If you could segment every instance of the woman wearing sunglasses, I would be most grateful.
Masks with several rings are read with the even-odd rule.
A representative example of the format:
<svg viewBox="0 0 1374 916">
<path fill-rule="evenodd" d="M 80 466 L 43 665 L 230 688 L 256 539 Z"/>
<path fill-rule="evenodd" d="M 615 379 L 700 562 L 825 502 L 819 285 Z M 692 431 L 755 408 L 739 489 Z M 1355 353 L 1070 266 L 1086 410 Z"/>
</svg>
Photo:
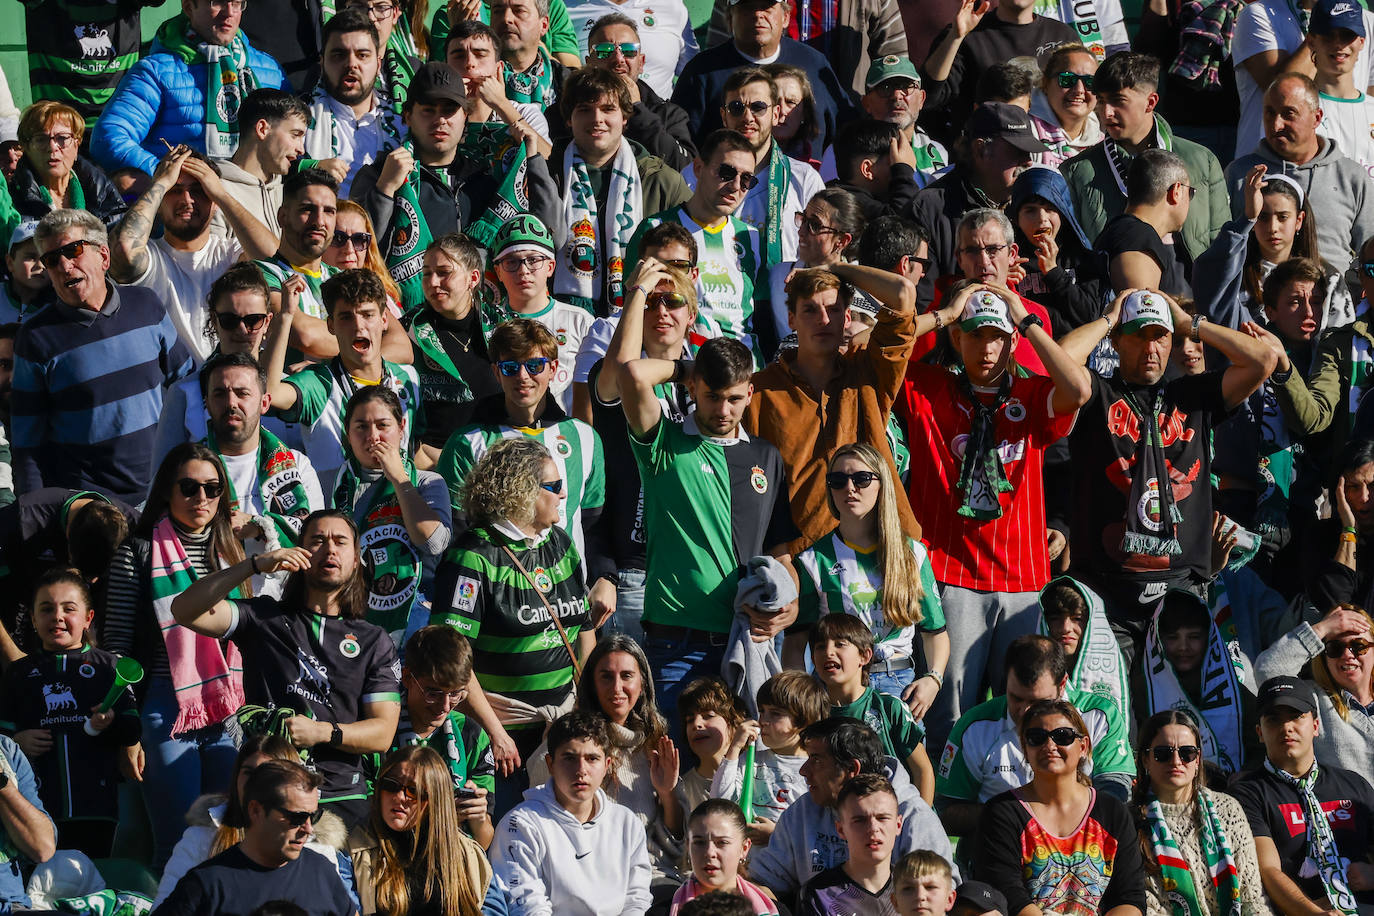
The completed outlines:
<svg viewBox="0 0 1374 916">
<path fill-rule="evenodd" d="M 1315 623 L 1303 623 L 1274 641 L 1255 661 L 1256 676 L 1261 683 L 1272 677 L 1309 675 L 1316 688 L 1318 729 L 1313 750 L 1319 763 L 1347 768 L 1367 775 L 1374 774 L 1374 650 L 1374 620 L 1366 610 L 1352 604 L 1340 604 Z"/>
<path fill-rule="evenodd" d="M 786 282 L 793 272 L 807 268 L 826 267 L 857 256 L 858 241 L 863 232 L 865 221 L 858 202 L 850 192 L 839 188 L 827 188 L 816 193 L 807 203 L 803 210 L 793 215 L 798 237 L 796 261 L 774 264 L 769 270 L 773 319 L 778 341 L 786 340 L 792 332 L 788 324 Z"/>
<path fill-rule="evenodd" d="M 462 832 L 448 769 L 433 748 L 412 746 L 397 750 L 386 759 L 376 779 L 367 823 L 354 829 L 349 840 L 361 916 L 480 916 L 492 873 L 482 847 Z"/>
<path fill-rule="evenodd" d="M 366 386 L 354 393 L 345 406 L 344 427 L 347 438 L 344 464 L 335 483 L 331 506 L 351 513 L 357 526 L 368 592 L 368 620 L 388 631 L 399 649 L 407 635 L 422 626 L 428 620 L 423 587 L 432 581 L 434 570 L 451 538 L 451 504 L 445 479 L 432 471 L 418 470 L 403 446 L 404 412 L 396 393 L 381 386 Z"/>
<path fill-rule="evenodd" d="M 803 551 L 796 559 L 801 587 L 799 623 L 812 622 L 829 613 L 846 613 L 859 617 L 873 633 L 874 657 L 868 668 L 870 686 L 878 691 L 907 701 L 915 719 L 922 719 L 942 685 L 950 650 L 940 598 L 924 545 L 903 533 L 896 499 L 898 487 L 888 464 L 870 444 L 862 443 L 841 447 L 829 461 L 826 483 L 828 506 L 838 522 L 834 532 Z M 919 634 L 920 652 L 913 644 Z"/>
<path fill-rule="evenodd" d="M 365 268 L 378 275 L 386 291 L 387 305 L 393 319 L 401 319 L 400 291 L 388 270 L 376 242 L 375 234 L 370 218 L 362 206 L 351 200 L 341 198 L 338 202 L 334 233 L 328 247 L 322 257 L 323 262 L 338 269 Z"/>
<path fill-rule="evenodd" d="M 1094 78 L 1098 65 L 1097 59 L 1082 43 L 1072 42 L 1056 47 L 1045 64 L 1041 85 L 1032 97 L 1030 112 L 1033 133 L 1049 148 L 1046 152 L 1032 155 L 1034 162 L 1055 168 L 1076 154 L 1102 141 L 1103 133 L 1095 111 L 1097 99 L 1094 89 Z"/>
<path fill-rule="evenodd" d="M 138 659 L 146 673 L 140 700 L 145 754 L 143 784 L 155 841 L 154 867 L 164 865 L 184 827 L 183 817 L 196 798 L 228 784 L 236 747 L 227 722 L 244 702 L 240 658 L 237 648 L 173 624 L 171 600 L 198 578 L 243 560 L 244 549 L 233 533 L 227 478 L 218 456 L 204 444 L 186 442 L 170 450 L 156 474 L 138 527 L 116 553 L 108 575 L 100 644 L 111 651 Z"/>
<path fill-rule="evenodd" d="M 1023 751 L 1033 773 L 1030 784 L 991 798 L 980 817 L 974 864 L 976 878 L 1004 891 L 1009 912 L 1021 916 L 1142 916 L 1147 907 L 1141 849 L 1132 815 L 1122 803 L 1093 789 L 1086 771 L 1090 763 L 1091 745 L 1083 719 L 1070 701 L 1058 699 L 1034 701 L 1022 716 L 1019 732 Z"/>
<path fill-rule="evenodd" d="M 1254 841 L 1247 817 L 1238 800 L 1205 787 L 1202 737 L 1195 719 L 1185 711 L 1169 709 L 1152 716 L 1141 729 L 1137 758 L 1139 773 L 1133 797 L 1143 851 L 1148 912 L 1152 916 L 1269 916 L 1271 910 L 1262 886 Z"/>
</svg>

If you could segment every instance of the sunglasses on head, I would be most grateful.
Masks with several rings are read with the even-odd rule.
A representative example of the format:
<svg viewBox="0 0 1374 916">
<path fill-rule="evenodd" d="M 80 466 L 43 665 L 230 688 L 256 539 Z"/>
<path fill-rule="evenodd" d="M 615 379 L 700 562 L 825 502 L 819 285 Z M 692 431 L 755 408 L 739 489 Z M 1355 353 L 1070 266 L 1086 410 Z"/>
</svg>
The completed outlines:
<svg viewBox="0 0 1374 916">
<path fill-rule="evenodd" d="M 662 307 L 673 310 L 685 307 L 688 303 L 687 297 L 680 293 L 664 291 L 649 294 L 646 298 L 646 308 Z"/>
<path fill-rule="evenodd" d="M 722 163 L 716 170 L 717 177 L 726 184 L 732 183 L 738 178 L 742 189 L 746 191 L 750 190 L 757 186 L 760 180 L 757 175 L 750 172 L 743 172 L 728 164 Z"/>
<path fill-rule="evenodd" d="M 379 790 L 402 796 L 410 800 L 419 800 L 419 790 L 415 785 L 404 783 L 390 776 L 378 779 L 377 786 Z"/>
<path fill-rule="evenodd" d="M 1090 92 L 1094 92 L 1094 75 L 1090 74 L 1080 74 L 1069 71 L 1066 71 L 1056 74 L 1057 83 L 1060 88 L 1067 89 L 1071 89 L 1076 83 L 1081 82 L 1085 91 Z"/>
<path fill-rule="evenodd" d="M 267 313 L 261 313 L 242 315 L 230 312 L 215 312 L 215 318 L 217 323 L 222 330 L 229 332 L 233 332 L 241 326 L 248 332 L 256 332 L 266 321 L 269 317 Z"/>
<path fill-rule="evenodd" d="M 223 493 L 223 485 L 219 480 L 203 481 L 198 481 L 191 478 L 181 478 L 175 482 L 182 496 L 189 499 L 193 499 L 203 490 L 206 498 L 212 500 L 218 498 Z"/>
<path fill-rule="evenodd" d="M 364 232 L 356 232 L 351 234 L 336 230 L 332 236 L 331 246 L 338 248 L 349 246 L 358 251 L 366 251 L 370 246 L 372 239 L 372 234 Z"/>
<path fill-rule="evenodd" d="M 539 484 L 540 488 L 545 490 L 555 495 L 562 494 L 564 487 L 564 479 L 549 481 L 541 481 Z"/>
<path fill-rule="evenodd" d="M 549 358 L 541 356 L 524 360 L 501 360 L 496 363 L 499 372 L 506 377 L 513 378 L 518 376 L 522 367 L 531 376 L 536 376 L 540 374 L 547 368 L 551 361 Z"/>
<path fill-rule="evenodd" d="M 1025 733 L 1025 743 L 1031 747 L 1041 747 L 1051 740 L 1059 747 L 1066 747 L 1083 737 L 1076 729 L 1068 726 L 1062 726 L 1052 730 L 1036 727 L 1027 729 Z"/>
<path fill-rule="evenodd" d="M 1176 746 L 1162 744 L 1153 746 L 1150 750 L 1154 761 L 1161 764 L 1170 763 L 1176 755 L 1182 763 L 1189 764 L 1199 758 L 1200 750 L 1197 746 L 1191 745 Z"/>
<path fill-rule="evenodd" d="M 860 490 L 865 489 L 881 478 L 878 473 L 870 471 L 859 471 L 854 473 L 833 472 L 826 473 L 825 480 L 828 488 L 834 490 L 844 490 L 851 481 Z"/>
<path fill-rule="evenodd" d="M 279 806 L 273 806 L 272 810 L 278 811 L 293 829 L 302 827 L 308 822 L 313 825 L 318 823 L 325 812 L 322 806 L 317 808 L 313 811 L 295 811 Z"/>
<path fill-rule="evenodd" d="M 724 105 L 726 112 L 732 116 L 737 117 L 743 116 L 746 110 L 759 115 L 771 107 L 770 103 L 761 100 L 757 100 L 747 103 L 740 100 L 732 100 Z"/>
<path fill-rule="evenodd" d="M 95 243 L 84 239 L 80 239 L 69 243 L 51 251 L 40 255 L 39 260 L 46 269 L 53 269 L 57 267 L 63 258 L 74 261 L 82 255 L 86 247 Z"/>
<path fill-rule="evenodd" d="M 1363 656 L 1374 644 L 1360 640 L 1353 640 L 1348 642 L 1336 641 L 1326 642 L 1324 648 L 1324 653 L 1327 658 L 1336 659 L 1343 657 L 1347 650 L 1357 659 Z"/>
<path fill-rule="evenodd" d="M 617 43 L 603 42 L 591 46 L 591 55 L 597 59 L 605 60 L 613 57 L 618 49 L 621 55 L 628 59 L 632 59 L 638 56 L 640 52 L 640 44 L 632 42 Z"/>
</svg>

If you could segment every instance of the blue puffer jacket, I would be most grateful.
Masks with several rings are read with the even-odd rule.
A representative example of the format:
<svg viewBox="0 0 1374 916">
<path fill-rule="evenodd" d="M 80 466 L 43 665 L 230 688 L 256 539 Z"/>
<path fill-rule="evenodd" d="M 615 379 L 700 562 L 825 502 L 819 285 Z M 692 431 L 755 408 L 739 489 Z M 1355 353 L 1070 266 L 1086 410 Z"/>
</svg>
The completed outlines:
<svg viewBox="0 0 1374 916">
<path fill-rule="evenodd" d="M 91 143 L 92 155 L 107 172 L 126 167 L 136 167 L 151 175 L 157 163 L 168 151 L 162 140 L 173 146 L 183 143 L 200 152 L 205 152 L 205 99 L 206 65 L 202 62 L 191 65 L 172 52 L 157 38 L 153 42 L 148 56 L 140 60 L 125 74 L 94 127 Z M 248 65 L 253 71 L 259 88 L 291 89 L 280 66 L 271 56 L 253 49 L 247 46 Z"/>
</svg>

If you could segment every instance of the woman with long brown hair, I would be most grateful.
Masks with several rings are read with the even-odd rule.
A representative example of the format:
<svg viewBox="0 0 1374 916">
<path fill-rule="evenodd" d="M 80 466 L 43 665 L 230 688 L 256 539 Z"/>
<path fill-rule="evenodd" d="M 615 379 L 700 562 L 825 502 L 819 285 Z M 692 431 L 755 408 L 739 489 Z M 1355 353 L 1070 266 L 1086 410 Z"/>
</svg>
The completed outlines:
<svg viewBox="0 0 1374 916">
<path fill-rule="evenodd" d="M 425 746 L 410 746 L 395 751 L 387 758 L 377 776 L 368 821 L 353 830 L 349 839 L 361 916 L 479 916 L 492 872 L 481 846 L 462 832 L 449 771 L 435 750 Z"/>
</svg>

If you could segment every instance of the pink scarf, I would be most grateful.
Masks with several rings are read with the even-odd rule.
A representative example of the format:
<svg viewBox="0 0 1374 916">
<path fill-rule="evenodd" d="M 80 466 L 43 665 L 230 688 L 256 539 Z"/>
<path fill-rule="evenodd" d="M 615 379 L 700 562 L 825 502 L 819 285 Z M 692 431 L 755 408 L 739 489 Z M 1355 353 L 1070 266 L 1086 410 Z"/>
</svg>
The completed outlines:
<svg viewBox="0 0 1374 916">
<path fill-rule="evenodd" d="M 760 888 L 742 877 L 737 877 L 736 893 L 749 903 L 755 916 L 778 916 L 777 904 L 765 895 Z M 710 892 L 711 889 L 698 882 L 695 876 L 691 876 L 683 886 L 674 894 L 669 916 L 678 916 L 679 910 L 683 905 L 701 894 Z"/>
</svg>

